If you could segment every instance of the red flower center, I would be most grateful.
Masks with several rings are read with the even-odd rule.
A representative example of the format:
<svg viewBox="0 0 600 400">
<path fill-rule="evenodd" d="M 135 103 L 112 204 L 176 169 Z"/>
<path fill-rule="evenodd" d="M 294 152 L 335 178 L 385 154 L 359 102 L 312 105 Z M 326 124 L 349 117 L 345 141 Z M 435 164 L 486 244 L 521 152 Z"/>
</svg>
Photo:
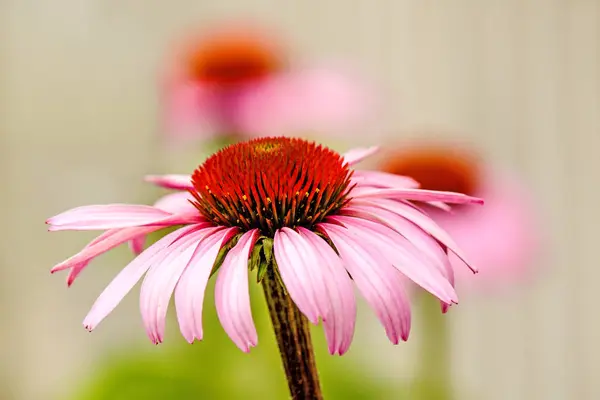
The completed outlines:
<svg viewBox="0 0 600 400">
<path fill-rule="evenodd" d="M 479 172 L 478 163 L 474 155 L 464 150 L 452 146 L 434 145 L 424 145 L 396 153 L 392 156 L 388 157 L 381 167 L 382 170 L 395 174 L 409 176 L 418 181 L 423 189 L 458 192 L 470 195 L 476 194 L 479 183 Z"/>
<path fill-rule="evenodd" d="M 189 52 L 187 62 L 189 75 L 193 79 L 206 83 L 224 86 L 229 85 L 237 85 L 263 78 L 282 68 L 282 61 L 274 46 L 267 40 L 251 31 L 225 31 L 213 34 L 210 38 L 194 45 Z"/>
<path fill-rule="evenodd" d="M 272 237 L 278 228 L 302 226 L 308 228 L 336 212 L 346 203 L 351 173 L 350 169 L 339 154 L 320 145 L 300 139 L 279 137 L 275 138 L 261 138 L 228 146 L 210 157 L 193 172 L 192 181 L 194 188 L 191 192 L 195 199 L 195 205 L 203 215 L 221 226 L 238 226 L 246 230 L 257 228 L 264 234 Z"/>
</svg>

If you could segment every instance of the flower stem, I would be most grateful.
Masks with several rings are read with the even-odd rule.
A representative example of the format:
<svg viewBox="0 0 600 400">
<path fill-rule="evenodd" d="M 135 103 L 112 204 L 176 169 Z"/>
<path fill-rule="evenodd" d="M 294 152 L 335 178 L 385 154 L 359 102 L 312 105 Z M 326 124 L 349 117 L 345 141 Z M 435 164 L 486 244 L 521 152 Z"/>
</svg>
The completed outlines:
<svg viewBox="0 0 600 400">
<path fill-rule="evenodd" d="M 422 317 L 422 338 L 421 348 L 419 356 L 421 360 L 417 382 L 419 396 L 415 396 L 415 398 L 424 399 L 451 400 L 453 398 L 451 377 L 450 376 L 451 368 L 450 345 L 450 331 L 447 317 L 441 313 L 439 303 L 428 296 L 419 296 L 417 305 Z"/>
<path fill-rule="evenodd" d="M 286 375 L 291 396 L 293 400 L 323 400 L 310 334 L 309 323 L 305 316 L 300 312 L 271 269 L 265 275 L 262 283 L 271 319 Z"/>
</svg>

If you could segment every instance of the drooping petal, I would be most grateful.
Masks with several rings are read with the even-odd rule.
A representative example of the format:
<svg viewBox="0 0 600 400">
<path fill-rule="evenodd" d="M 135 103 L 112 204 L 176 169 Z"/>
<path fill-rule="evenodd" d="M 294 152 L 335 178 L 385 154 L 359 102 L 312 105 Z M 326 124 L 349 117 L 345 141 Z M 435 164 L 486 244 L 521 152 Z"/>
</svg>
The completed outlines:
<svg viewBox="0 0 600 400">
<path fill-rule="evenodd" d="M 461 204 L 483 204 L 483 200 L 478 198 L 465 195 L 460 193 L 436 191 L 431 190 L 403 188 L 385 189 L 359 188 L 355 188 L 351 193 L 352 198 L 378 198 L 404 200 L 428 202 L 434 202 L 438 201 L 446 203 Z"/>
<path fill-rule="evenodd" d="M 387 199 L 377 199 L 372 198 L 368 199 L 354 200 L 354 204 L 363 204 L 370 205 L 388 210 L 393 212 L 414 223 L 445 246 L 457 256 L 476 274 L 477 268 L 470 263 L 465 255 L 452 238 L 436 223 L 428 216 L 411 205 L 400 202 Z"/>
<path fill-rule="evenodd" d="M 257 345 L 258 340 L 256 330 L 252 316 L 250 304 L 248 276 L 248 259 L 259 233 L 256 228 L 243 234 L 236 245 L 227 254 L 219 271 L 215 289 L 215 300 L 218 317 L 225 331 L 236 345 L 244 352 L 248 352 L 250 348 Z"/>
<path fill-rule="evenodd" d="M 343 208 L 340 212 L 341 215 L 347 215 L 369 220 L 388 226 L 403 236 L 415 246 L 421 253 L 425 257 L 427 257 L 447 276 L 446 266 L 450 265 L 446 254 L 438 241 L 415 224 L 400 216 L 388 210 L 366 205 L 354 205 L 351 201 L 349 206 Z M 453 274 L 448 275 L 450 283 L 454 283 Z"/>
<path fill-rule="evenodd" d="M 166 195 L 160 198 L 154 203 L 154 207 L 171 213 L 189 215 L 193 217 L 198 213 L 197 209 L 190 203 L 191 195 L 187 192 L 174 192 Z M 143 251 L 146 239 L 146 235 L 142 235 L 135 238 L 130 241 L 129 245 L 132 252 L 137 255 Z"/>
<path fill-rule="evenodd" d="M 385 329 L 388 337 L 392 343 L 397 344 L 400 339 L 407 340 L 410 331 L 411 319 L 410 303 L 403 287 L 403 276 L 384 259 L 372 247 L 366 246 L 351 235 L 347 229 L 334 224 L 324 223 L 318 225 L 333 242 L 340 255 L 345 267 L 352 277 L 359 290 L 372 308 Z"/>
<path fill-rule="evenodd" d="M 88 259 L 90 260 L 84 261 L 74 265 L 71 269 L 67 278 L 67 285 L 70 287 L 74 281 L 84 268 L 85 269 L 89 264 L 92 259 Z M 94 245 L 107 239 L 119 232 L 121 230 L 115 229 L 111 230 L 108 230 L 103 233 L 86 245 L 84 249 L 94 246 Z"/>
<path fill-rule="evenodd" d="M 91 242 L 83 249 L 78 253 L 56 265 L 51 269 L 51 273 L 73 267 L 81 270 L 86 266 L 81 264 L 88 262 L 99 255 L 118 246 L 119 245 L 141 235 L 147 234 L 159 229 L 161 227 L 131 227 L 133 228 L 116 229 L 107 231 Z"/>
<path fill-rule="evenodd" d="M 160 261 L 153 263 L 143 282 L 140 297 L 140 306 L 145 327 L 149 337 L 156 344 L 162 342 L 164 336 L 166 315 L 169 302 L 176 285 L 192 257 L 199 247 L 200 241 L 213 232 L 215 228 L 210 227 L 188 233 L 178 239 L 169 246 L 167 254 Z"/>
<path fill-rule="evenodd" d="M 365 246 L 369 246 L 378 250 L 383 258 L 387 260 L 404 275 L 446 303 L 458 303 L 456 292 L 452 286 L 431 260 L 419 251 L 405 238 L 393 230 L 384 225 L 360 218 L 338 216 L 330 219 L 342 222 L 350 233 L 354 235 Z"/>
<path fill-rule="evenodd" d="M 184 337 L 190 344 L 196 338 L 201 341 L 203 337 L 202 317 L 204 296 L 207 284 L 216 258 L 222 246 L 228 242 L 240 229 L 234 228 L 225 229 L 218 227 L 212 229 L 200 243 L 188 265 L 176 286 L 175 293 L 175 301 L 178 320 L 181 332 Z"/>
<path fill-rule="evenodd" d="M 186 190 L 193 189 L 193 186 L 191 182 L 191 175 L 168 174 L 170 175 L 149 175 L 145 177 L 145 181 L 153 184 L 157 186 L 169 189 L 182 190 Z"/>
<path fill-rule="evenodd" d="M 299 309 L 312 323 L 317 324 L 320 318 L 325 319 L 329 312 L 331 305 L 328 298 L 323 294 L 327 291 L 325 282 L 326 278 L 312 252 L 307 252 L 298 233 L 288 228 L 282 228 L 275 233 L 274 240 L 274 253 L 280 275 L 290 296 Z"/>
<path fill-rule="evenodd" d="M 117 305 L 146 272 L 156 258 L 160 258 L 164 250 L 179 236 L 198 228 L 194 226 L 187 226 L 171 233 L 167 235 L 155 243 L 126 266 L 111 282 L 100 295 L 90 310 L 83 323 L 86 329 L 93 330 Z"/>
<path fill-rule="evenodd" d="M 381 223 L 393 229 L 407 239 L 423 256 L 430 259 L 431 265 L 435 265 L 452 286 L 454 286 L 454 272 L 447 254 L 437 241 L 430 235 L 413 223 L 398 215 L 390 211 L 375 207 L 366 205 L 354 205 L 351 201 L 349 206 L 340 211 L 341 215 L 347 215 L 370 220 Z M 445 313 L 449 304 L 442 301 L 442 309 Z"/>
<path fill-rule="evenodd" d="M 131 252 L 135 254 L 135 255 L 139 255 L 144 249 L 145 244 L 147 236 L 148 235 L 141 235 L 130 240 L 129 245 Z"/>
<path fill-rule="evenodd" d="M 95 205 L 78 207 L 67 211 L 48 219 L 46 222 L 49 226 L 49 231 L 68 230 L 95 230 L 119 228 L 144 225 L 156 222 L 169 217 L 171 214 L 155 207 L 144 205 L 114 204 L 107 205 Z"/>
<path fill-rule="evenodd" d="M 379 149 L 378 145 L 366 148 L 355 148 L 348 151 L 342 155 L 346 163 L 350 165 L 354 165 L 376 153 Z"/>
<path fill-rule="evenodd" d="M 353 174 L 351 181 L 359 185 L 363 186 L 383 188 L 417 188 L 421 185 L 410 177 L 391 174 L 385 172 L 373 171 L 366 171 L 356 170 Z"/>
<path fill-rule="evenodd" d="M 327 275 L 324 280 L 328 290 L 324 294 L 328 296 L 331 304 L 331 310 L 323 324 L 324 326 L 330 354 L 336 354 L 343 355 L 348 349 L 353 339 L 356 317 L 356 305 L 352 283 L 339 257 L 327 242 L 314 233 L 299 226 L 298 231 L 300 235 L 308 244 L 306 250 L 314 252 L 317 263 Z"/>
</svg>

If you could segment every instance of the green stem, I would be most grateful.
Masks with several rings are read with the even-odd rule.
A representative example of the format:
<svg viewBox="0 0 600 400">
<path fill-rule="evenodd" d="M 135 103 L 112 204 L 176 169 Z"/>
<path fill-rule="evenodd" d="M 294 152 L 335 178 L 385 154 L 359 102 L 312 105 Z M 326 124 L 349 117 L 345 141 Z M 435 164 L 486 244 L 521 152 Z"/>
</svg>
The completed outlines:
<svg viewBox="0 0 600 400">
<path fill-rule="evenodd" d="M 266 273 L 262 282 L 264 292 L 286 375 L 291 396 L 293 400 L 323 400 L 312 344 L 308 320 L 297 308 L 271 269 Z"/>
<path fill-rule="evenodd" d="M 441 313 L 439 302 L 435 301 L 428 296 L 420 296 L 417 306 L 422 318 L 422 329 L 421 340 L 422 340 L 419 358 L 421 360 L 417 382 L 419 386 L 424 386 L 419 391 L 424 393 L 423 399 L 449 400 L 453 398 L 452 394 L 450 342 L 450 329 L 447 316 Z"/>
</svg>

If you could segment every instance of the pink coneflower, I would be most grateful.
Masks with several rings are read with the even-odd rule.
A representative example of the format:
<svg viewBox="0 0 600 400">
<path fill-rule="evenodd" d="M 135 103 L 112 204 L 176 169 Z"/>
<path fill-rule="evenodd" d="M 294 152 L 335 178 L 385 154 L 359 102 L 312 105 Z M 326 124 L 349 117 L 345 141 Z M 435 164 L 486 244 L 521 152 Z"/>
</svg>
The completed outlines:
<svg viewBox="0 0 600 400">
<path fill-rule="evenodd" d="M 466 147 L 446 142 L 435 141 L 402 146 L 399 150 L 390 152 L 385 158 L 380 168 L 386 172 L 410 176 L 420 183 L 422 188 L 432 190 L 455 191 L 486 199 L 486 207 L 470 207 L 454 206 L 451 212 L 441 212 L 436 209 L 427 209 L 428 214 L 443 228 L 448 231 L 468 257 L 480 268 L 481 273 L 475 281 L 467 274 L 459 274 L 461 283 L 476 289 L 500 288 L 524 279 L 530 270 L 539 242 L 540 233 L 536 223 L 536 211 L 529 192 L 517 177 L 502 171 L 483 160 L 478 153 Z M 449 257 L 454 265 L 460 263 L 454 256 Z"/>
<path fill-rule="evenodd" d="M 353 337 L 356 309 L 352 281 L 373 309 L 393 344 L 407 339 L 411 323 L 410 306 L 402 284 L 408 278 L 448 305 L 458 302 L 453 283 L 453 271 L 447 256 L 448 250 L 464 260 L 464 256 L 452 239 L 415 205 L 415 200 L 443 208 L 445 203 L 465 204 L 483 202 L 463 194 L 416 189 L 413 179 L 380 172 L 353 170 L 352 166 L 374 152 L 375 148 L 354 150 L 342 155 L 317 144 L 299 139 L 277 137 L 257 139 L 229 146 L 212 155 L 189 176 L 155 176 L 148 179 L 162 186 L 186 191 L 174 193 L 154 206 L 119 204 L 84 206 L 67 211 L 47 220 L 50 230 L 107 230 L 80 252 L 54 267 L 51 272 L 68 269 L 76 275 L 95 257 L 120 244 L 133 240 L 138 241 L 150 232 L 176 225 L 181 227 L 150 246 L 125 267 L 101 294 L 84 321 L 86 329 L 93 330 L 145 274 L 140 296 L 141 315 L 148 335 L 155 344 L 163 340 L 167 309 L 173 292 L 181 334 L 190 342 L 203 337 L 202 312 L 205 289 L 212 274 L 217 273 L 215 300 L 218 317 L 227 334 L 241 350 L 248 351 L 258 340 L 251 312 L 248 282 L 250 270 L 256 270 L 258 281 L 268 279 L 281 285 L 302 314 L 312 323 L 323 322 L 330 353 L 345 354 Z"/>
<path fill-rule="evenodd" d="M 320 66 L 302 67 L 289 62 L 284 46 L 280 45 L 274 33 L 254 26 L 229 24 L 191 37 L 177 48 L 168 60 L 168 64 L 162 78 L 162 105 L 165 123 L 164 130 L 169 137 L 190 138 L 207 138 L 212 136 L 233 135 L 239 138 L 272 135 L 288 135 L 301 132 L 336 132 L 365 120 L 374 108 L 372 92 L 359 76 L 344 68 Z"/>
</svg>

